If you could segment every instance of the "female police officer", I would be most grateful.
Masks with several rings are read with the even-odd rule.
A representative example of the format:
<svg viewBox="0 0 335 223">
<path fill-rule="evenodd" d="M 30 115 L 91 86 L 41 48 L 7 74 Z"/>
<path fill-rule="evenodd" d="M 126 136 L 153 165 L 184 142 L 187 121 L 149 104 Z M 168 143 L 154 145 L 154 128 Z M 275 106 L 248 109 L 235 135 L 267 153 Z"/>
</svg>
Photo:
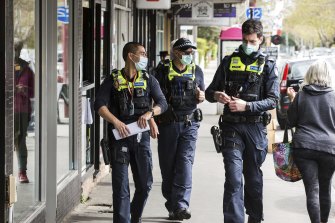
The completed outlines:
<svg viewBox="0 0 335 223">
<path fill-rule="evenodd" d="M 259 223 L 263 218 L 263 183 L 262 172 L 260 168 L 265 159 L 267 151 L 266 124 L 268 117 L 265 112 L 276 107 L 276 105 L 279 95 L 279 87 L 275 62 L 271 60 L 267 60 L 265 55 L 260 51 L 260 45 L 263 39 L 263 28 L 260 21 L 250 19 L 243 23 L 242 30 L 243 44 L 231 55 L 224 58 L 216 72 L 212 82 L 205 92 L 206 99 L 210 102 L 217 102 L 225 104 L 224 109 L 224 113 L 221 117 L 220 125 L 223 139 L 222 152 L 224 159 L 226 181 L 225 182 L 223 205 L 224 223 L 244 223 L 244 207 L 246 208 L 246 212 L 249 216 L 248 223 Z M 243 200 L 243 179 L 242 174 L 243 172 L 245 183 Z"/>
<path fill-rule="evenodd" d="M 131 214 L 131 223 L 140 223 L 142 214 L 153 181 L 152 172 L 152 157 L 150 147 L 150 135 L 149 131 L 129 136 L 130 132 L 126 124 L 136 121 L 141 128 L 145 128 L 147 124 L 148 120 L 166 110 L 167 104 L 157 81 L 153 76 L 149 75 L 145 72 L 148 60 L 146 56 L 145 48 L 140 44 L 135 42 L 128 42 L 123 49 L 123 58 L 125 61 L 125 67 L 120 70 L 113 70 L 112 75 L 106 78 L 102 84 L 97 94 L 95 104 L 95 109 L 109 124 L 109 143 L 112 153 L 112 178 L 114 211 L 113 218 L 113 223 L 129 223 Z M 128 177 L 128 166 L 129 162 L 132 170 L 135 187 L 135 192 L 130 206 L 129 184 Z M 116 140 L 111 130 L 113 127 L 117 130 L 122 139 Z M 154 100 L 155 105 L 152 109 L 152 99 Z M 152 135 L 157 135 L 157 132 L 152 132 Z M 153 131 L 157 131 L 154 127 Z"/>
</svg>

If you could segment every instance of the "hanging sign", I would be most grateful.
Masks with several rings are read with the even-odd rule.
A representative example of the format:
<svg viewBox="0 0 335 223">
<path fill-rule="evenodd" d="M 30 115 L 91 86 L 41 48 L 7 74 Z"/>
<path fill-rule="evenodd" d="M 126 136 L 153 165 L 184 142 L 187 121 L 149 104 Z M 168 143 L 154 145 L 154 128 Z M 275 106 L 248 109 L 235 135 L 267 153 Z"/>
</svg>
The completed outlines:
<svg viewBox="0 0 335 223">
<path fill-rule="evenodd" d="M 136 0 L 136 7 L 139 9 L 170 9 L 171 7 L 171 0 Z"/>
</svg>

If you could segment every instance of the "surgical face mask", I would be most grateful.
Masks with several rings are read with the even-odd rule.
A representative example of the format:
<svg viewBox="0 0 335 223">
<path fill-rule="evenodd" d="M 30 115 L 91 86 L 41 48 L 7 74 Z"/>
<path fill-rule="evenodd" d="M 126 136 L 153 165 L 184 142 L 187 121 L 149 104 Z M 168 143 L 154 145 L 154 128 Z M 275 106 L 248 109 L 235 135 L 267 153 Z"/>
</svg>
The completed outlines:
<svg viewBox="0 0 335 223">
<path fill-rule="evenodd" d="M 183 65 L 187 65 L 191 64 L 193 59 L 192 55 L 182 55 L 182 58 L 180 60 Z"/>
<path fill-rule="evenodd" d="M 135 62 L 135 67 L 137 71 L 145 70 L 147 66 L 148 62 L 148 58 L 146 57 L 140 56 L 140 58 L 139 62 Z"/>
<path fill-rule="evenodd" d="M 242 46 L 242 48 L 245 53 L 245 54 L 249 55 L 253 53 L 253 52 L 257 52 L 259 47 L 255 45 L 247 44 L 243 43 Z"/>
</svg>

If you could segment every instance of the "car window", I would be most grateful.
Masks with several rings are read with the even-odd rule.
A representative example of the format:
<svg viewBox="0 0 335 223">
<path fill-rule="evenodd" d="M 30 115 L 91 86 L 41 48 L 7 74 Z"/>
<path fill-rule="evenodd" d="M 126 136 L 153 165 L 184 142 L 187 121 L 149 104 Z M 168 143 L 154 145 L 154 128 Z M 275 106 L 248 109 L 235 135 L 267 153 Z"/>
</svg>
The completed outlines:
<svg viewBox="0 0 335 223">
<path fill-rule="evenodd" d="M 300 79 L 304 79 L 304 77 L 308 69 L 312 63 L 316 60 L 308 60 L 304 61 L 301 61 L 292 63 L 290 67 L 290 71 L 288 79 L 295 79 L 293 80 Z"/>
</svg>

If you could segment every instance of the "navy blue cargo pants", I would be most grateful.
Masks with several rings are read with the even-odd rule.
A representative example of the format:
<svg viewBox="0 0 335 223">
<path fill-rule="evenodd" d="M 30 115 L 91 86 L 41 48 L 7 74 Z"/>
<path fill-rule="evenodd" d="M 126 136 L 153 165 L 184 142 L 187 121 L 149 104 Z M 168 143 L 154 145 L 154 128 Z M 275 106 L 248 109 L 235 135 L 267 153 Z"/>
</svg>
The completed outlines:
<svg viewBox="0 0 335 223">
<path fill-rule="evenodd" d="M 162 193 L 166 201 L 165 205 L 168 211 L 171 212 L 181 208 L 189 208 L 192 186 L 192 169 L 194 160 L 198 130 L 200 123 L 192 121 L 192 125 L 186 126 L 184 122 L 176 122 L 168 124 L 159 124 L 158 149 L 159 161 L 162 178 Z"/>
<path fill-rule="evenodd" d="M 153 182 L 152 169 L 152 154 L 150 148 L 150 135 L 149 130 L 145 132 L 116 141 L 111 142 L 112 152 L 112 176 L 113 198 L 113 223 L 130 223 L 130 215 L 133 220 L 141 217 Z M 128 166 L 130 162 L 135 188 L 135 192 L 131 204 L 130 203 L 130 197 L 128 173 Z"/>
<path fill-rule="evenodd" d="M 224 161 L 225 171 L 225 179 L 223 205 L 224 223 L 244 223 L 244 208 L 246 209 L 246 213 L 252 218 L 257 221 L 261 221 L 263 218 L 263 175 L 260 168 L 266 157 L 267 149 L 267 131 L 265 126 L 261 123 L 229 123 L 223 122 L 221 124 L 223 144 L 222 147 L 222 153 Z M 245 180 L 244 187 L 244 194 L 243 191 L 243 175 Z"/>
</svg>

